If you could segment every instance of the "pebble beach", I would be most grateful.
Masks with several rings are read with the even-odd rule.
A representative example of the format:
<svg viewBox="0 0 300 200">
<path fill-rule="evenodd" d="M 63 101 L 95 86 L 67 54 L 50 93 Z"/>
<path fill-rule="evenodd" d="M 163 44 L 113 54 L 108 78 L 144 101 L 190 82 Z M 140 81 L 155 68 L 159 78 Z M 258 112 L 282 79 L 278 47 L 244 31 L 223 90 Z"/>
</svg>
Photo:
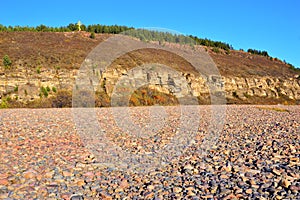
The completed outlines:
<svg viewBox="0 0 300 200">
<path fill-rule="evenodd" d="M 103 165 L 101 161 L 101 151 L 99 155 L 88 148 L 88 144 L 82 138 L 78 132 L 74 119 L 74 115 L 71 108 L 57 109 L 0 109 L 0 199 L 60 199 L 69 200 L 92 199 L 195 199 L 300 199 L 300 106 L 293 106 L 227 105 L 225 110 L 224 121 L 218 137 L 205 154 L 200 154 L 194 150 L 201 147 L 201 143 L 209 131 L 209 112 L 210 106 L 194 106 L 194 110 L 199 112 L 199 126 L 191 147 L 178 156 L 161 166 L 147 172 L 120 169 Z M 151 149 L 158 149 L 166 145 L 175 134 L 180 122 L 180 114 L 175 110 L 179 107 L 165 107 L 166 119 L 163 126 L 154 137 L 140 138 L 123 132 L 115 121 L 110 108 L 95 108 L 97 119 L 110 142 L 132 154 L 141 154 L 146 153 Z M 152 115 L 146 112 L 146 107 L 133 107 L 130 112 L 137 124 L 144 128 Z"/>
</svg>

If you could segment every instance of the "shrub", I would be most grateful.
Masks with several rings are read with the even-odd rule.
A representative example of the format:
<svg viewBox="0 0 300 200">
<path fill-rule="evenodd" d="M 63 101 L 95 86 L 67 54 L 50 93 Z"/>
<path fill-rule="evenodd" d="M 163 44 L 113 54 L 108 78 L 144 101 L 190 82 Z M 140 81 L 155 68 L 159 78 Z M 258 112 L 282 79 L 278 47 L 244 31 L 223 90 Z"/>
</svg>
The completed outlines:
<svg viewBox="0 0 300 200">
<path fill-rule="evenodd" d="M 220 51 L 218 47 L 213 47 L 212 51 L 216 53 L 220 53 Z"/>
<path fill-rule="evenodd" d="M 39 67 L 41 66 L 37 67 L 36 71 L 39 75 L 41 72 L 41 67 Z"/>
<path fill-rule="evenodd" d="M 0 109 L 4 109 L 9 107 L 7 99 L 2 99 L 2 101 L 0 105 Z"/>
<path fill-rule="evenodd" d="M 46 87 L 47 92 L 50 92 L 51 90 L 49 86 Z"/>
<path fill-rule="evenodd" d="M 110 105 L 110 99 L 108 95 L 106 95 L 108 94 L 104 92 L 100 92 L 96 91 L 95 96 L 95 106 L 98 107 L 109 107 Z"/>
<path fill-rule="evenodd" d="M 40 97 L 45 96 L 43 97 L 48 97 L 48 93 L 47 89 L 42 86 L 40 89 Z"/>
<path fill-rule="evenodd" d="M 176 97 L 171 94 L 168 94 L 160 92 L 154 89 L 151 89 L 147 87 L 141 87 L 132 94 L 129 101 L 129 105 L 132 106 L 143 106 L 141 105 L 149 106 L 158 104 L 159 105 L 177 105 L 178 103 L 178 101 Z"/>
<path fill-rule="evenodd" d="M 14 92 L 18 92 L 18 85 L 16 85 L 14 89 Z"/>
<path fill-rule="evenodd" d="M 67 91 L 63 90 L 58 92 L 56 98 L 55 96 L 53 100 L 52 101 L 52 107 L 59 108 L 68 107 L 72 107 L 72 92 Z"/>
<path fill-rule="evenodd" d="M 9 57 L 10 56 L 6 55 L 3 57 L 3 64 L 5 68 L 5 69 L 9 69 L 11 67 L 12 63 L 12 62 Z"/>
<path fill-rule="evenodd" d="M 225 52 L 227 55 L 231 55 L 229 54 L 231 53 L 229 49 L 225 50 Z"/>
<path fill-rule="evenodd" d="M 95 33 L 93 31 L 90 35 L 91 40 L 92 39 L 95 39 Z"/>
<path fill-rule="evenodd" d="M 57 91 L 56 87 L 53 86 L 52 89 L 52 90 L 55 94 Z"/>
<path fill-rule="evenodd" d="M 251 96 L 247 93 L 243 93 L 246 98 L 251 98 Z"/>
</svg>

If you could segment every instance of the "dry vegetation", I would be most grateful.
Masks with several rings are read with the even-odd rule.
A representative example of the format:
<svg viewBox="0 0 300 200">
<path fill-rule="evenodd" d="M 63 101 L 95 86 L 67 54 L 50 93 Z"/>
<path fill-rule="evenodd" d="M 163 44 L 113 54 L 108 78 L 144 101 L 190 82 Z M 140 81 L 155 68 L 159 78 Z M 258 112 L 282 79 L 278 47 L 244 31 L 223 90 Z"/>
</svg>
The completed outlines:
<svg viewBox="0 0 300 200">
<path fill-rule="evenodd" d="M 84 59 L 93 48 L 102 41 L 108 38 L 110 34 L 97 34 L 95 39 L 90 39 L 90 33 L 82 32 L 55 33 L 47 32 L 0 32 L 0 56 L 9 55 L 14 64 L 21 62 L 33 67 L 41 65 L 46 68 L 58 65 L 62 68 L 70 69 L 79 68 Z M 253 75 L 263 76 L 290 77 L 296 73 L 288 65 L 281 61 L 257 55 L 250 54 L 245 52 L 232 50 L 228 53 L 220 49 L 219 53 L 214 52 L 213 48 L 205 47 L 212 58 L 217 65 L 222 75 L 229 76 L 229 75 L 246 77 Z M 161 50 L 141 50 L 125 55 L 122 60 L 117 60 L 118 64 L 127 67 L 132 65 L 136 58 L 141 62 L 157 62 L 174 67 L 185 67 L 184 70 L 192 70 L 185 60 L 177 56 Z"/>
<path fill-rule="evenodd" d="M 33 71 L 41 67 L 43 70 L 52 69 L 58 66 L 65 72 L 69 70 L 78 69 L 83 61 L 91 50 L 111 35 L 107 34 L 96 34 L 94 39 L 90 38 L 90 33 L 86 32 L 68 32 L 64 33 L 46 32 L 0 32 L 0 56 L 9 55 L 13 64 L 11 73 L 17 72 L 21 67 L 25 68 L 29 68 Z M 246 52 L 233 50 L 227 51 L 220 49 L 217 51 L 211 47 L 204 47 L 216 64 L 222 76 L 235 76 L 239 77 L 262 76 L 269 76 L 281 78 L 287 78 L 292 77 L 297 73 L 287 64 L 279 60 L 252 54 Z M 158 63 L 166 65 L 183 72 L 190 73 L 197 73 L 191 64 L 181 57 L 172 53 L 163 50 L 153 49 L 142 49 L 125 54 L 114 61 L 110 67 L 120 66 L 127 69 L 140 65 L 148 63 Z M 72 98 L 71 91 L 58 91 L 56 97 L 43 98 L 34 101 L 26 105 L 10 100 L 10 107 L 70 107 Z M 167 105 L 165 103 L 178 104 L 171 95 L 159 94 L 155 91 L 151 91 L 157 94 L 156 96 L 147 96 L 147 102 L 144 98 L 150 92 L 146 92 L 142 89 L 133 94 L 130 102 L 131 105 L 158 104 Z M 268 99 L 268 101 L 255 97 L 250 97 L 246 100 L 236 99 L 229 100 L 228 103 L 233 104 L 237 103 L 250 104 L 256 103 L 259 104 L 273 104 L 284 103 L 283 99 Z M 109 97 L 105 94 L 96 94 L 96 100 L 95 105 L 100 106 L 106 106 L 110 104 Z M 209 99 L 200 99 L 201 104 L 209 101 Z M 0 64 L 0 73 L 3 73 L 2 62 Z M 288 103 L 292 104 L 296 103 L 287 99 Z"/>
</svg>

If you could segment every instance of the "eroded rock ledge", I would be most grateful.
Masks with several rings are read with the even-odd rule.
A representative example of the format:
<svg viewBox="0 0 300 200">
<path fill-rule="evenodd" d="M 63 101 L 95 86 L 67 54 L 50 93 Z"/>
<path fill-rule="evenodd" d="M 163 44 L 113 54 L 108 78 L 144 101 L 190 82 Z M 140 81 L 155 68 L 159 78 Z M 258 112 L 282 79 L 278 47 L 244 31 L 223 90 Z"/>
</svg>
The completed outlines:
<svg viewBox="0 0 300 200">
<path fill-rule="evenodd" d="M 116 87 L 117 83 L 119 87 L 137 89 L 141 86 L 147 85 L 152 89 L 169 94 L 173 94 L 177 97 L 183 97 L 187 95 L 191 95 L 197 97 L 205 96 L 210 93 L 206 82 L 212 81 L 218 86 L 216 90 L 224 90 L 227 99 L 238 99 L 242 101 L 252 97 L 258 97 L 262 99 L 272 98 L 281 99 L 300 100 L 300 79 L 299 74 L 293 77 L 287 78 L 267 77 L 255 76 L 244 78 L 245 77 L 221 76 L 212 76 L 208 77 L 196 76 L 194 74 L 178 72 L 171 69 L 166 70 L 135 68 L 132 70 L 126 71 L 125 69 L 117 68 L 103 72 L 99 71 L 93 71 L 92 77 L 89 83 L 94 85 L 95 90 L 107 93 L 110 96 L 113 92 L 117 92 Z M 19 69 L 19 71 L 12 71 L 8 73 L 0 72 L 0 93 L 1 101 L 7 96 L 21 102 L 26 102 L 41 98 L 41 87 L 50 87 L 49 96 L 55 96 L 55 92 L 51 91 L 54 88 L 58 90 L 67 90 L 71 91 L 76 85 L 76 78 L 79 70 L 68 71 L 64 69 L 58 72 L 54 69 L 50 70 L 45 70 L 38 74 L 34 71 L 30 71 L 23 69 Z"/>
</svg>

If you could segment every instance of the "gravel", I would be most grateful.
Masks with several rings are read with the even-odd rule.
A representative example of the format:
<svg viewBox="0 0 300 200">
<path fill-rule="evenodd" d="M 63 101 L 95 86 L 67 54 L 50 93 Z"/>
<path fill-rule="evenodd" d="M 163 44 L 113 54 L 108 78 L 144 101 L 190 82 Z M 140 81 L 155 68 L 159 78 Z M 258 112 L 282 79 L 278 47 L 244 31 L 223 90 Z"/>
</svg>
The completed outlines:
<svg viewBox="0 0 300 200">
<path fill-rule="evenodd" d="M 0 110 L 0 199 L 122 199 L 188 199 L 300 199 L 300 106 L 271 106 L 229 105 L 226 108 L 226 119 L 219 138 L 203 156 L 194 150 L 201 147 L 201 143 L 209 130 L 209 114 L 210 106 L 194 106 L 194 110 L 200 113 L 199 128 L 192 145 L 181 154 L 153 171 L 142 173 L 132 170 L 123 170 L 105 165 L 100 162 L 102 154 L 96 155 L 81 138 L 74 123 L 72 109 L 6 109 Z M 95 109 L 101 127 L 111 142 L 132 154 L 141 154 L 149 152 L 153 148 L 159 149 L 170 142 L 180 124 L 179 107 L 166 107 L 166 116 L 164 127 L 155 134 L 145 137 L 139 138 L 124 132 L 115 124 L 110 108 L 99 108 Z M 145 107 L 130 108 L 130 114 L 135 117 L 135 122 L 144 127 L 151 116 Z M 285 109 L 271 109 L 281 107 Z"/>
</svg>

